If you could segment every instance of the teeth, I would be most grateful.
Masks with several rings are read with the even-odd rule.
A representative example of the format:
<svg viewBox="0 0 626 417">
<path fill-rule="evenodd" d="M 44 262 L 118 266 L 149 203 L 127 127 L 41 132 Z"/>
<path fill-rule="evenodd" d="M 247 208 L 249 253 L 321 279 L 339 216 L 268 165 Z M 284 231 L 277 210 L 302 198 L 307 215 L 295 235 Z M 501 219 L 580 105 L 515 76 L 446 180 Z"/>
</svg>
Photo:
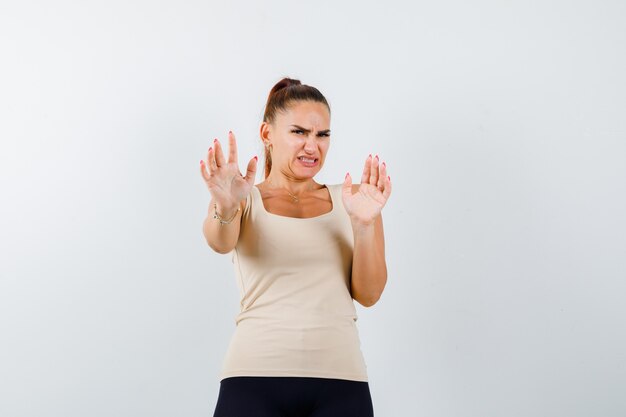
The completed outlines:
<svg viewBox="0 0 626 417">
<path fill-rule="evenodd" d="M 304 162 L 308 162 L 312 163 L 316 160 L 312 159 L 310 159 L 303 157 L 298 158 Z"/>
</svg>

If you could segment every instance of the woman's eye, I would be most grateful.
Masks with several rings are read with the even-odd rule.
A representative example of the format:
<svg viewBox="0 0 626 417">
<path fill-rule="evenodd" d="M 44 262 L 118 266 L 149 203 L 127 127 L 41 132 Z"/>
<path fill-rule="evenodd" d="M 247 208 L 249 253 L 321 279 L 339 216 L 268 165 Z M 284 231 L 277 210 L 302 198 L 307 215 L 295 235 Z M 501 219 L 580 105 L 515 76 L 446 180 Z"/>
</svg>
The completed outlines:
<svg viewBox="0 0 626 417">
<path fill-rule="evenodd" d="M 292 133 L 301 134 L 299 133 L 304 133 L 304 131 L 300 129 L 295 129 L 291 130 Z M 330 133 L 322 133 L 317 136 L 329 137 L 330 135 Z"/>
</svg>

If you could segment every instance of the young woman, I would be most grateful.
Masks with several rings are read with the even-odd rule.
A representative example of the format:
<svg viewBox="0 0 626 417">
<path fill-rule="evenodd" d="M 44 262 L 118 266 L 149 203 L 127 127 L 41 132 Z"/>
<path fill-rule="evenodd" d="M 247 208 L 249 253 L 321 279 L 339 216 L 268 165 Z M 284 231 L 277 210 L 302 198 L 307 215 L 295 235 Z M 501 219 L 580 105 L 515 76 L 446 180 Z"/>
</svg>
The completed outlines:
<svg viewBox="0 0 626 417">
<path fill-rule="evenodd" d="M 332 417 L 372 417 L 373 411 L 365 362 L 361 351 L 354 300 L 366 307 L 373 306 L 380 298 L 387 280 L 383 227 L 381 212 L 391 194 L 391 184 L 385 163 L 371 155 L 366 158 L 360 184 L 353 185 L 349 173 L 342 183 L 331 185 L 319 184 L 313 179 L 323 166 L 330 144 L 330 106 L 316 87 L 301 84 L 299 80 L 284 78 L 271 89 L 260 129 L 260 137 L 265 147 L 265 181 L 254 185 L 258 157 L 249 160 L 245 177 L 240 173 L 235 136 L 229 131 L 228 156 L 217 139 L 209 149 L 207 160 L 201 162 L 201 172 L 211 195 L 208 215 L 203 225 L 203 232 L 209 246 L 218 253 L 232 253 L 240 296 L 240 312 L 236 318 L 236 327 L 222 367 L 219 393 L 214 417 Z"/>
</svg>

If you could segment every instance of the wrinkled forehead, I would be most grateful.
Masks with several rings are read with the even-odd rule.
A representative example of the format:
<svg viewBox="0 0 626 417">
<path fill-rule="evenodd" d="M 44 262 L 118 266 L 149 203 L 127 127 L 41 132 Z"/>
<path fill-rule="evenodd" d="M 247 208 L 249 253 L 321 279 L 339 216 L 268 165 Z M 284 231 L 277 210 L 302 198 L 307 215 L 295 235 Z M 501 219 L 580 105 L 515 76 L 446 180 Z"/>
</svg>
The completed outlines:
<svg viewBox="0 0 626 417">
<path fill-rule="evenodd" d="M 299 101 L 289 104 L 287 109 L 277 114 L 276 120 L 277 124 L 284 126 L 296 125 L 313 130 L 325 130 L 330 128 L 330 115 L 328 109 L 324 103 L 309 101 Z"/>
</svg>

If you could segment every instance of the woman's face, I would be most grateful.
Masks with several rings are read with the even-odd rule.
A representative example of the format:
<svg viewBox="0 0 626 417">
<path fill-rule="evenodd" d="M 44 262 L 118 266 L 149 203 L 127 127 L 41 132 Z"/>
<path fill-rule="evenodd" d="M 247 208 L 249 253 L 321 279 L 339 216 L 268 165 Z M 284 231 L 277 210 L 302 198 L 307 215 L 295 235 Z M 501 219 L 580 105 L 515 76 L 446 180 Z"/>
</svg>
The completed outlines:
<svg viewBox="0 0 626 417">
<path fill-rule="evenodd" d="M 320 170 L 323 165 L 330 143 L 330 114 L 325 104 L 308 100 L 294 102 L 283 112 L 277 112 L 275 119 L 271 124 L 263 122 L 261 126 L 261 137 L 264 142 L 271 145 L 272 167 L 270 171 L 279 170 L 286 176 L 295 179 L 305 179 L 314 177 Z"/>
</svg>

